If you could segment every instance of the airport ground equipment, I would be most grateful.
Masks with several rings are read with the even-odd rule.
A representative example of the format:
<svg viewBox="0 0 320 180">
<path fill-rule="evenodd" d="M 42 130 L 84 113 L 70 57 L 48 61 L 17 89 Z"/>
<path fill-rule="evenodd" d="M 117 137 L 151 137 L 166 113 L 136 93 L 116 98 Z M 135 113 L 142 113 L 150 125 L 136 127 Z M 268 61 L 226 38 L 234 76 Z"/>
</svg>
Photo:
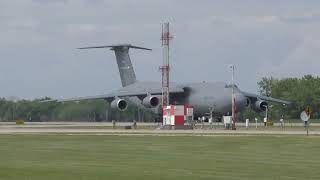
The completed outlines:
<svg viewBox="0 0 320 180">
<path fill-rule="evenodd" d="M 225 129 L 229 130 L 230 128 L 230 127 L 232 120 L 232 116 L 223 116 L 223 124 L 224 122 Z"/>
<path fill-rule="evenodd" d="M 21 120 L 16 120 L 16 125 L 24 125 L 25 124 L 24 120 L 19 119 Z"/>
<path fill-rule="evenodd" d="M 192 122 L 194 117 L 193 113 L 193 109 L 191 106 L 187 105 L 168 105 L 170 106 L 163 107 L 163 126 L 173 126 L 175 127 L 187 125 L 185 126 L 192 126 L 193 122 Z"/>
<path fill-rule="evenodd" d="M 307 107 L 306 109 L 305 107 L 305 110 L 301 112 L 300 117 L 303 122 L 304 122 L 304 126 L 306 130 L 307 134 L 308 137 L 309 133 L 309 121 L 311 116 L 310 116 L 312 111 L 311 108 Z"/>
<path fill-rule="evenodd" d="M 310 119 L 310 113 L 309 115 L 306 111 L 302 111 L 300 115 L 301 120 L 304 122 L 304 126 L 307 127 L 309 119 Z"/>
<path fill-rule="evenodd" d="M 246 119 L 245 125 L 247 130 L 249 127 L 249 119 Z"/>
<path fill-rule="evenodd" d="M 236 99 L 234 87 L 234 77 L 235 65 L 231 65 L 230 67 L 232 68 L 232 83 L 231 81 L 232 85 L 231 83 L 232 87 L 232 129 L 235 130 L 236 130 L 236 119 L 237 121 L 236 112 Z"/>
</svg>

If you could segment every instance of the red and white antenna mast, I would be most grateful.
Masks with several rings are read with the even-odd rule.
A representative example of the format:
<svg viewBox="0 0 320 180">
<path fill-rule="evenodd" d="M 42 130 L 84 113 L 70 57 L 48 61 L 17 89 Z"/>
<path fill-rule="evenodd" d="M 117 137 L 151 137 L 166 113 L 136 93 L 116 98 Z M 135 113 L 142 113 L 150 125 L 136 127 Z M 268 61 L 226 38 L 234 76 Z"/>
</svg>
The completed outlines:
<svg viewBox="0 0 320 180">
<path fill-rule="evenodd" d="M 170 102 L 169 99 L 169 74 L 170 70 L 169 59 L 169 47 L 170 41 L 173 37 L 170 35 L 169 24 L 168 22 L 162 24 L 162 32 L 161 37 L 163 53 L 163 62 L 161 67 L 160 65 L 160 69 L 162 74 L 162 107 L 168 106 Z"/>
</svg>

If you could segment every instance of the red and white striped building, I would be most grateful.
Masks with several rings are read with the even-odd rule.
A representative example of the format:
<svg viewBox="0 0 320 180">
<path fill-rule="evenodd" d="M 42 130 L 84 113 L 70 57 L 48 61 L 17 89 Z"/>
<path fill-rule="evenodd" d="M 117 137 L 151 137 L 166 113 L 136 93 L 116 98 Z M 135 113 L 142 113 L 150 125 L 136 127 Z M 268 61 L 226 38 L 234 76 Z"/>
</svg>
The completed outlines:
<svg viewBox="0 0 320 180">
<path fill-rule="evenodd" d="M 193 109 L 191 106 L 187 105 L 168 105 L 170 106 L 163 107 L 163 126 L 168 126 L 166 125 L 175 126 L 185 125 L 186 121 L 189 119 L 193 120 Z"/>
</svg>

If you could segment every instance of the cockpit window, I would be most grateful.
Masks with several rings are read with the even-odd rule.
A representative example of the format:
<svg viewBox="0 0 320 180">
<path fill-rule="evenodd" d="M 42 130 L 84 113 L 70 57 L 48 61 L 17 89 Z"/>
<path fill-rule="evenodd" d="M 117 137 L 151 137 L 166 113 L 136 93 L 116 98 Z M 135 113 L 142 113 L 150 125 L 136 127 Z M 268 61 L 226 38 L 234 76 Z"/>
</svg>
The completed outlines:
<svg viewBox="0 0 320 180">
<path fill-rule="evenodd" d="M 226 83 L 225 88 L 232 88 L 232 84 L 227 84 Z M 238 88 L 237 85 L 234 84 L 234 87 L 237 88 Z"/>
</svg>

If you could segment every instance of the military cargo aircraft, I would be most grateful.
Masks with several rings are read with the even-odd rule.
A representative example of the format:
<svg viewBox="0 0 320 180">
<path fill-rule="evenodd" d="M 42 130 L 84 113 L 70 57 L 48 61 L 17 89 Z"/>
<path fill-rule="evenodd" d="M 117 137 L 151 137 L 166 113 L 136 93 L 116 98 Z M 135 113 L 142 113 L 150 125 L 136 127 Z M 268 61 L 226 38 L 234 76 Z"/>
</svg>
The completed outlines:
<svg viewBox="0 0 320 180">
<path fill-rule="evenodd" d="M 110 48 L 115 54 L 122 85 L 119 89 L 107 94 L 96 95 L 92 96 L 64 99 L 48 100 L 53 101 L 61 102 L 100 99 L 103 99 L 110 103 L 111 108 L 121 111 L 125 111 L 130 104 L 134 104 L 143 109 L 149 111 L 159 114 L 161 114 L 160 106 L 162 90 L 160 80 L 156 82 L 141 82 L 137 80 L 129 55 L 129 49 L 152 50 L 147 48 L 135 46 L 128 44 L 118 44 L 120 45 L 101 46 L 78 48 L 82 49 Z M 194 114 L 196 118 L 204 115 L 209 112 L 210 109 L 221 115 L 231 114 L 232 104 L 232 86 L 222 82 L 216 82 L 212 83 L 208 82 L 203 82 L 199 83 L 170 83 L 170 104 L 186 104 L 191 105 L 194 109 Z M 236 111 L 241 111 L 247 106 L 251 104 L 254 110 L 260 112 L 265 111 L 269 102 L 285 104 L 291 104 L 287 101 L 263 96 L 242 91 L 234 84 Z"/>
</svg>

